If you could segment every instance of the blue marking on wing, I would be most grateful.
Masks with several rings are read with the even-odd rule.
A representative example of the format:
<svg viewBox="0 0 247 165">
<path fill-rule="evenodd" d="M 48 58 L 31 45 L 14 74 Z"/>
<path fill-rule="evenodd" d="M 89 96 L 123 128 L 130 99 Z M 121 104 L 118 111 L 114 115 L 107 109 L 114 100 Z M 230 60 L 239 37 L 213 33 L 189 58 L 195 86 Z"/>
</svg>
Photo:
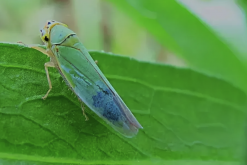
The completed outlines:
<svg viewBox="0 0 247 165">
<path fill-rule="evenodd" d="M 118 121 L 120 119 L 121 115 L 120 109 L 116 103 L 113 98 L 114 97 L 112 93 L 109 89 L 106 89 L 106 90 L 98 92 L 97 93 L 96 95 L 92 96 L 93 102 L 93 106 L 97 107 L 98 108 L 102 108 L 103 110 L 103 114 L 101 114 L 109 120 L 112 121 Z"/>
</svg>

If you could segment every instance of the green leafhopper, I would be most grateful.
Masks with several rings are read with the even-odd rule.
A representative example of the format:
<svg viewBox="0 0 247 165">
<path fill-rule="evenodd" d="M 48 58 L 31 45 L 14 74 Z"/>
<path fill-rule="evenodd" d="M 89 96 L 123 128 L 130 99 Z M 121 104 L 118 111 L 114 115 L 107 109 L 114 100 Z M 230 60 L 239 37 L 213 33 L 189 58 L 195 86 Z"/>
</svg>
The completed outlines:
<svg viewBox="0 0 247 165">
<path fill-rule="evenodd" d="M 59 72 L 70 89 L 76 94 L 80 101 L 84 102 L 88 107 L 109 124 L 118 132 L 127 137 L 132 137 L 137 134 L 139 128 L 143 128 L 136 119 L 112 86 L 98 67 L 86 49 L 80 41 L 75 33 L 64 24 L 56 21 L 47 21 L 44 27 L 40 30 L 41 38 L 47 48 L 46 50 L 39 47 L 32 47 L 44 53 L 50 57 L 50 62 L 45 63 L 45 69 L 49 85 L 49 89 L 43 99 L 47 97 L 52 88 L 48 70 L 48 67 L 55 67 Z"/>
</svg>

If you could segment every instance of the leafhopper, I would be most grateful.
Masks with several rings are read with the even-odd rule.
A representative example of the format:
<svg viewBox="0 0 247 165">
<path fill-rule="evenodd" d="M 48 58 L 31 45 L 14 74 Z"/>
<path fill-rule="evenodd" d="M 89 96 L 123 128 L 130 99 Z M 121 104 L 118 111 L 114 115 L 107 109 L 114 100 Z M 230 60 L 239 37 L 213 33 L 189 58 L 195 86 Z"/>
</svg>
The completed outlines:
<svg viewBox="0 0 247 165">
<path fill-rule="evenodd" d="M 118 132 L 127 137 L 131 137 L 135 136 L 140 128 L 143 128 L 120 97 L 101 71 L 79 39 L 75 32 L 69 29 L 68 26 L 62 23 L 53 20 L 51 21 L 47 21 L 44 27 L 40 31 L 40 35 L 42 40 L 46 46 L 46 50 L 39 47 L 31 47 L 38 50 L 50 57 L 50 62 L 45 63 L 45 69 L 49 86 L 49 89 L 42 99 L 46 99 L 52 88 L 52 84 L 49 75 L 48 67 L 55 67 L 59 72 L 66 83 L 79 99 L 81 101 L 85 104 L 102 119 L 113 127 Z"/>
</svg>

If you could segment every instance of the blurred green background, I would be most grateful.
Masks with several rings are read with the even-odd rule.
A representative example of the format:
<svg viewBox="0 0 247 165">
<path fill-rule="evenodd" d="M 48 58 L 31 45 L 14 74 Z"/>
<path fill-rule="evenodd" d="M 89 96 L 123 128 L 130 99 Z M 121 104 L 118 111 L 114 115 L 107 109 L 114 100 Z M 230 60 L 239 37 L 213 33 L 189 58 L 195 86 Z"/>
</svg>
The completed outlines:
<svg viewBox="0 0 247 165">
<path fill-rule="evenodd" d="M 29 0 L 22 0 L 18 1 L 12 0 L 0 0 L 0 42 L 14 42 L 21 41 L 27 44 L 42 44 L 42 43 L 39 37 L 39 30 L 44 24 L 46 20 L 53 19 L 65 23 L 78 34 L 85 46 L 90 50 L 102 50 L 119 54 L 131 56 L 146 61 L 158 61 L 171 63 L 183 66 L 185 62 L 174 56 L 172 52 L 166 49 L 165 45 L 161 45 L 145 28 L 141 26 L 108 1 L 98 0 L 37 0 L 33 1 Z"/>
<path fill-rule="evenodd" d="M 29 0 L 0 0 L 0 41 L 9 42 L 14 42 L 21 41 L 27 44 L 41 44 L 38 31 L 44 24 L 46 20 L 53 19 L 65 23 L 78 34 L 82 41 L 89 50 L 102 50 L 119 54 L 131 56 L 141 60 L 150 61 L 162 62 L 180 66 L 187 66 L 186 60 L 180 58 L 181 53 L 173 50 L 169 46 L 159 41 L 159 37 L 150 33 L 150 29 L 145 27 L 137 21 L 135 16 L 129 16 L 128 8 L 121 9 L 122 2 L 118 2 L 103 0 L 37 0 L 33 1 Z M 246 53 L 247 40 L 246 21 L 244 10 L 245 2 L 228 0 L 181 0 L 177 2 L 191 12 L 203 24 L 211 31 L 225 42 L 231 45 L 233 51 L 242 53 Z M 143 15 L 147 17 L 159 17 L 155 12 L 142 6 L 152 1 L 141 0 L 136 2 L 126 1 L 130 6 L 134 7 Z M 182 18 L 187 16 L 176 11 L 178 16 Z M 185 35 L 180 35 L 180 40 L 186 41 Z M 190 43 L 190 49 L 194 49 L 195 44 Z M 172 24 L 171 28 L 180 29 Z M 172 37 L 167 29 L 168 37 Z M 172 20 L 167 20 L 168 23 Z M 177 35 L 181 34 L 178 31 Z M 163 3 L 167 6 L 166 2 Z"/>
</svg>

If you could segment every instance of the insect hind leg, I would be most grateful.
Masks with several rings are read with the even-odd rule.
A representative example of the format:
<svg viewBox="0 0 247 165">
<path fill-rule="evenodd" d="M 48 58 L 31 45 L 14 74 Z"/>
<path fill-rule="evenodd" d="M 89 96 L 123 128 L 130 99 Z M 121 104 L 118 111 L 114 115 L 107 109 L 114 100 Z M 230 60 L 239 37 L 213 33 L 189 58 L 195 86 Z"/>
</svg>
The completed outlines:
<svg viewBox="0 0 247 165">
<path fill-rule="evenodd" d="M 88 121 L 89 119 L 85 112 L 84 106 L 82 102 L 81 101 L 81 106 L 83 114 L 85 117 L 85 121 Z"/>
</svg>

